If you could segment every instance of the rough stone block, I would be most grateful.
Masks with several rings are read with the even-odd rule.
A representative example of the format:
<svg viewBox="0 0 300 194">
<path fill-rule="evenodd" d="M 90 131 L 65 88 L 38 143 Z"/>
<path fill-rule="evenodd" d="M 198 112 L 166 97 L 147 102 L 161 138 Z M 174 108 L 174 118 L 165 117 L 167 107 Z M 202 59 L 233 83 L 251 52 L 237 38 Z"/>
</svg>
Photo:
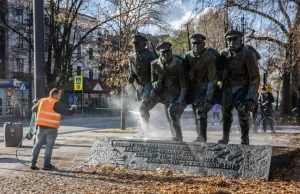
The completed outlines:
<svg viewBox="0 0 300 194">
<path fill-rule="evenodd" d="M 174 172 L 208 175 L 228 176 L 234 178 L 263 178 L 267 180 L 269 177 L 270 166 L 272 153 L 272 146 L 242 145 L 230 144 L 228 145 L 212 143 L 203 143 L 177 142 L 157 140 L 147 140 L 145 141 L 137 139 L 115 139 L 107 138 L 97 138 L 92 147 L 87 162 L 90 165 L 95 165 L 112 164 L 118 167 L 139 170 L 155 170 L 159 168 L 167 167 Z"/>
</svg>

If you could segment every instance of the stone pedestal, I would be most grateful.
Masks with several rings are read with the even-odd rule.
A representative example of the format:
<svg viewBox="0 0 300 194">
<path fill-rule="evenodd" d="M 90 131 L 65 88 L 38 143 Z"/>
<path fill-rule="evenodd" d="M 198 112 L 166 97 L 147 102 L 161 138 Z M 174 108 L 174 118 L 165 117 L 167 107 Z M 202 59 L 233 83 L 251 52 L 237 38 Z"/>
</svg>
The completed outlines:
<svg viewBox="0 0 300 194">
<path fill-rule="evenodd" d="M 112 164 L 124 168 L 140 170 L 155 170 L 159 168 L 167 167 L 174 172 L 208 175 L 226 176 L 234 178 L 263 178 L 267 180 L 269 177 L 270 166 L 272 153 L 272 146 L 239 145 L 231 144 L 227 145 L 221 144 L 207 143 L 174 142 L 170 141 L 150 140 L 145 141 L 137 139 L 125 139 L 103 138 L 97 138 L 91 149 L 87 163 L 91 165 L 95 165 Z"/>
</svg>

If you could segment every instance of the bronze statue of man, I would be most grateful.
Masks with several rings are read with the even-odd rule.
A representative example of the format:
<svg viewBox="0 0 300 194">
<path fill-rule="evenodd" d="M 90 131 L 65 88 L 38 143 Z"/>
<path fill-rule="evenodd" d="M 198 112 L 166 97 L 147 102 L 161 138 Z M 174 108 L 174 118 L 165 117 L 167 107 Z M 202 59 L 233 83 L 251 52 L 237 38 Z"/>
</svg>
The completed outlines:
<svg viewBox="0 0 300 194">
<path fill-rule="evenodd" d="M 249 111 L 257 100 L 258 96 L 258 90 L 260 81 L 260 77 L 256 54 L 245 46 L 242 41 L 243 33 L 236 30 L 229 30 L 225 35 L 228 47 L 220 52 L 221 54 L 219 64 L 222 69 L 222 85 L 223 89 L 221 106 L 223 118 L 223 138 L 218 142 L 224 144 L 228 144 L 229 140 L 229 135 L 232 122 L 232 111 L 234 107 L 237 111 L 241 130 L 241 144 L 249 145 Z"/>
<path fill-rule="evenodd" d="M 192 44 L 192 50 L 185 54 L 184 63 L 189 71 L 189 77 L 191 82 L 194 83 L 191 89 L 196 91 L 191 93 L 195 95 L 192 103 L 192 108 L 194 113 L 197 135 L 195 142 L 207 142 L 207 137 L 206 133 L 207 129 L 207 113 L 210 109 L 213 104 L 214 92 L 217 85 L 217 69 L 216 58 L 209 50 L 205 48 L 205 41 L 206 37 L 202 34 L 196 33 L 191 36 L 190 40 Z M 199 123 L 199 119 L 200 121 L 200 126 Z"/>
<path fill-rule="evenodd" d="M 132 84 L 136 83 L 137 87 L 133 86 L 136 91 L 137 95 L 136 94 L 139 104 L 140 102 L 139 111 L 142 115 L 142 135 L 148 131 L 149 123 L 149 116 L 144 117 L 142 113 L 146 112 L 145 111 L 145 103 L 149 100 L 152 89 L 151 78 L 151 62 L 156 59 L 154 52 L 147 48 L 147 43 L 148 39 L 140 34 L 132 34 L 132 40 L 134 47 L 134 51 L 129 54 L 129 63 L 130 73 L 128 77 L 128 81 Z"/>
<path fill-rule="evenodd" d="M 147 115 L 150 116 L 149 112 L 156 104 L 160 103 L 164 104 L 165 108 L 167 111 L 167 116 L 169 117 L 171 125 L 172 141 L 182 141 L 183 139 L 181 129 L 180 118 L 183 111 L 186 106 L 184 100 L 187 87 L 185 76 L 184 77 L 183 61 L 173 56 L 171 46 L 173 45 L 169 42 L 163 42 L 157 45 L 156 49 L 160 51 L 160 57 L 156 60 L 151 63 L 151 80 L 153 88 L 150 99 L 147 104 L 147 111 L 142 114 L 143 116 Z"/>
</svg>

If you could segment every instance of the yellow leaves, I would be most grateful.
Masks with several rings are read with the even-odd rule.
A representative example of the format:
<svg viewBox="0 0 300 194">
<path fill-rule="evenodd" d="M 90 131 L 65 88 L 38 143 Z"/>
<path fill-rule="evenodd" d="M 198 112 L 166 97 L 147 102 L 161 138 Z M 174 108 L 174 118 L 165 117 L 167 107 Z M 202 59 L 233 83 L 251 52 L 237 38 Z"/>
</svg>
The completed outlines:
<svg viewBox="0 0 300 194">
<path fill-rule="evenodd" d="M 158 174 L 162 175 L 163 176 L 172 176 L 173 174 L 173 172 L 168 168 L 158 168 L 157 170 Z"/>
<path fill-rule="evenodd" d="M 99 171 L 104 172 L 113 172 L 116 168 L 116 166 L 108 165 L 103 165 L 101 170 Z"/>
<path fill-rule="evenodd" d="M 141 194 L 146 193 L 175 194 L 207 194 L 252 193 L 300 193 L 299 181 L 285 181 L 284 176 L 275 180 L 267 181 L 259 179 L 233 179 L 225 177 L 202 176 L 194 175 L 180 174 L 172 172 L 168 165 L 153 171 L 144 171 L 130 170 L 118 167 L 114 165 L 93 165 L 95 166 L 73 167 L 62 169 L 56 172 L 50 172 L 39 171 L 38 173 L 32 172 L 23 172 L 3 178 L 0 177 L 0 187 L 1 193 L 34 193 L 122 193 L 120 194 L 135 193 Z M 292 174 L 291 171 L 286 170 L 286 174 Z M 297 160 L 300 164 L 300 159 Z"/>
<path fill-rule="evenodd" d="M 227 181 L 225 177 L 218 177 L 217 179 L 216 177 L 215 183 L 217 186 L 224 187 L 228 187 L 230 185 Z"/>
<path fill-rule="evenodd" d="M 167 193 L 165 189 L 163 188 L 161 188 L 160 191 L 161 194 L 166 194 Z"/>
</svg>

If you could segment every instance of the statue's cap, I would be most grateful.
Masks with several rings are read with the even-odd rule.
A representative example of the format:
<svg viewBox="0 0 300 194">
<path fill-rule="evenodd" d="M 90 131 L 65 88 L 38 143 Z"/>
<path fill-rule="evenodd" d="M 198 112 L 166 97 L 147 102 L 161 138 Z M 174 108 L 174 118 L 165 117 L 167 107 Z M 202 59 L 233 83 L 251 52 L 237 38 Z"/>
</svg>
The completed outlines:
<svg viewBox="0 0 300 194">
<path fill-rule="evenodd" d="M 243 37 L 243 33 L 237 30 L 236 30 L 230 29 L 232 30 L 227 31 L 225 35 L 226 40 L 227 39 L 233 37 Z"/>
<path fill-rule="evenodd" d="M 131 37 L 132 42 L 147 42 L 148 40 L 146 37 L 140 34 L 133 34 Z"/>
<path fill-rule="evenodd" d="M 171 49 L 172 45 L 170 42 L 162 42 L 158 44 L 156 48 L 156 50 L 162 51 L 169 50 Z"/>
<path fill-rule="evenodd" d="M 190 36 L 191 43 L 195 43 L 204 41 L 205 39 L 206 41 L 206 37 L 203 35 L 199 33 L 196 33 Z"/>
</svg>

